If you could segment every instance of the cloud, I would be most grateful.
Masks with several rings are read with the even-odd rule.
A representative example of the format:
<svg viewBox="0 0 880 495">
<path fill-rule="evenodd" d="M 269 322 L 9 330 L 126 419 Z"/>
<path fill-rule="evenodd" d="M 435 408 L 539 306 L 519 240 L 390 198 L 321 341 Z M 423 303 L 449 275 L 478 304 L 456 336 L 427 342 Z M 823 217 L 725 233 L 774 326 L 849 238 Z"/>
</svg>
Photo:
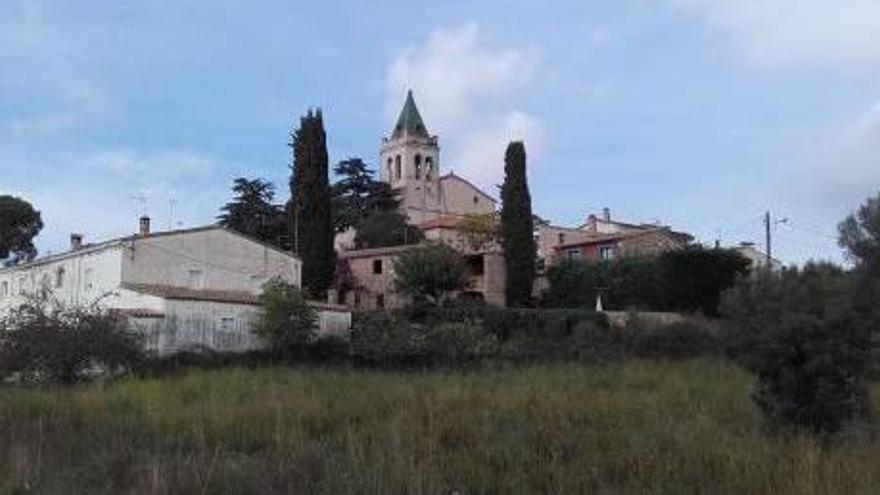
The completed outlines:
<svg viewBox="0 0 880 495">
<path fill-rule="evenodd" d="M 26 162 L 32 170 L 53 171 L 52 180 L 31 179 L 17 175 L 10 192 L 20 194 L 41 211 L 45 227 L 37 240 L 41 252 L 65 250 L 70 232 L 81 232 L 91 242 L 127 235 L 136 229 L 138 216 L 145 212 L 153 218 L 156 231 L 174 227 L 201 225 L 212 220 L 228 194 L 228 189 L 196 188 L 224 165 L 215 157 L 190 149 L 164 149 L 145 151 L 122 148 L 81 154 L 59 153 L 44 154 Z M 0 161 L 0 170 L 13 170 L 21 165 Z M 173 218 L 170 211 L 172 199 L 176 202 Z M 141 195 L 146 200 L 143 206 L 138 199 Z M 66 167 L 58 167 L 57 163 L 64 163 Z"/>
<path fill-rule="evenodd" d="M 439 135 L 445 151 L 440 165 L 446 170 L 453 169 L 484 187 L 500 182 L 503 174 L 503 152 L 509 139 L 525 140 L 527 147 L 536 151 L 543 147 L 543 125 L 538 118 L 522 110 L 514 108 L 511 102 L 519 92 L 526 89 L 533 78 L 536 62 L 535 54 L 528 50 L 507 48 L 497 49 L 486 45 L 476 24 L 470 23 L 458 27 L 433 31 L 421 46 L 407 48 L 397 55 L 388 69 L 386 111 L 390 127 L 397 115 L 407 89 L 412 88 L 428 130 Z"/>
<path fill-rule="evenodd" d="M 797 183 L 801 184 L 801 192 L 811 203 L 822 206 L 849 205 L 857 198 L 861 199 L 871 194 L 876 194 L 880 180 L 880 99 L 872 104 L 860 115 L 828 132 L 824 139 L 820 140 L 812 151 L 813 159 L 807 162 L 805 167 L 796 171 Z"/>
<path fill-rule="evenodd" d="M 720 31 L 730 35 L 736 47 L 742 51 L 750 61 L 758 65 L 774 67 L 778 66 L 813 65 L 868 67 L 880 61 L 880 4 L 877 0 L 667 0 L 673 7 L 702 20 L 710 30 Z"/>
</svg>

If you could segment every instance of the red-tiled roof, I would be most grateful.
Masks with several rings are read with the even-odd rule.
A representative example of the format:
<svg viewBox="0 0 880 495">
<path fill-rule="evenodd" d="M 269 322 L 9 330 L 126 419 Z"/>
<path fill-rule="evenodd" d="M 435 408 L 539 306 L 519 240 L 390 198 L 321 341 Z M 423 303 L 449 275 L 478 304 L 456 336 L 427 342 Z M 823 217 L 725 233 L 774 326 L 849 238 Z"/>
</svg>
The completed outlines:
<svg viewBox="0 0 880 495">
<path fill-rule="evenodd" d="M 450 215 L 441 215 L 440 217 L 425 221 L 417 225 L 418 228 L 422 230 L 429 230 L 437 228 L 456 228 L 461 221 L 461 217 Z"/>
<path fill-rule="evenodd" d="M 149 284 L 144 284 L 122 283 L 123 288 L 142 293 L 173 300 L 186 300 L 249 304 L 254 305 L 258 303 L 258 296 L 244 291 L 219 290 L 207 289 L 195 289 L 183 287 Z"/>
<path fill-rule="evenodd" d="M 675 233 L 665 228 L 647 229 L 649 230 L 624 232 L 609 234 L 600 234 L 576 241 L 555 246 L 554 248 L 559 250 L 574 247 L 578 247 L 598 244 L 632 238 L 654 233 L 665 234 L 675 237 L 678 233 Z"/>
</svg>

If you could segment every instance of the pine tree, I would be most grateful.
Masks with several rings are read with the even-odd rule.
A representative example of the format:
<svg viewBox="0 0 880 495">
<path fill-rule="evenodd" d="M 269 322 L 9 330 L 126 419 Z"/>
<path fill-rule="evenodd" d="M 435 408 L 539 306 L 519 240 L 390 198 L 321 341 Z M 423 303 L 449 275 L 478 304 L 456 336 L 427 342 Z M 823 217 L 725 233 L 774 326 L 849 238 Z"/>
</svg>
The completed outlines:
<svg viewBox="0 0 880 495">
<path fill-rule="evenodd" d="M 335 265 L 334 236 L 331 193 L 328 174 L 328 155 L 326 145 L 326 138 L 321 111 L 314 112 L 310 111 L 300 120 L 300 127 L 292 134 L 293 170 L 290 185 L 292 200 L 290 211 L 294 250 L 303 262 L 302 271 L 302 285 L 312 297 L 321 297 L 328 287 L 332 285 Z"/>
<path fill-rule="evenodd" d="M 343 232 L 349 228 L 356 226 L 367 217 L 374 213 L 393 211 L 398 207 L 399 201 L 395 198 L 395 194 L 388 183 L 376 180 L 373 172 L 361 158 L 353 157 L 338 163 L 333 170 L 334 174 L 341 178 L 331 188 L 333 198 L 334 216 L 334 224 L 337 232 Z"/>
<path fill-rule="evenodd" d="M 505 296 L 507 305 L 511 307 L 522 307 L 530 304 L 535 271 L 535 263 L 536 249 L 534 239 L 534 219 L 531 206 L 531 200 L 526 177 L 526 152 L 522 142 L 511 142 L 507 148 L 505 158 L 505 178 L 501 190 L 502 205 L 501 220 L 502 246 L 506 272 Z"/>
<path fill-rule="evenodd" d="M 221 208 L 221 215 L 217 216 L 219 224 L 278 247 L 289 245 L 288 224 L 283 206 L 274 204 L 275 187 L 271 182 L 259 179 L 236 178 L 232 190 L 235 195 L 234 199 Z"/>
</svg>

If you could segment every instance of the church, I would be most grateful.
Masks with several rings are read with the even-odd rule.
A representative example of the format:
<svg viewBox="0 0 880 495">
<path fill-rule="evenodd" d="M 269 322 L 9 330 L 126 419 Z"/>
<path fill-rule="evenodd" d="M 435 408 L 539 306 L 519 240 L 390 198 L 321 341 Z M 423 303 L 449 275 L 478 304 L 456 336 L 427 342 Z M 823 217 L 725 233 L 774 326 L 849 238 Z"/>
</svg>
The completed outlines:
<svg viewBox="0 0 880 495">
<path fill-rule="evenodd" d="M 416 105 L 413 93 L 409 91 L 391 134 L 381 140 L 379 176 L 382 181 L 388 183 L 397 194 L 400 201 L 399 209 L 411 225 L 418 227 L 429 241 L 442 241 L 454 246 L 465 254 L 468 270 L 468 283 L 464 294 L 496 304 L 504 304 L 503 259 L 497 245 L 471 246 L 458 225 L 463 219 L 476 215 L 490 215 L 496 212 L 497 200 L 464 178 L 452 173 L 443 173 L 438 136 L 430 134 Z M 355 281 L 355 289 L 345 297 L 350 306 L 361 309 L 389 308 L 398 307 L 406 303 L 393 290 L 393 263 L 400 254 L 415 247 L 411 245 L 368 249 L 353 249 L 351 233 L 336 241 L 340 259 L 347 263 Z"/>
</svg>

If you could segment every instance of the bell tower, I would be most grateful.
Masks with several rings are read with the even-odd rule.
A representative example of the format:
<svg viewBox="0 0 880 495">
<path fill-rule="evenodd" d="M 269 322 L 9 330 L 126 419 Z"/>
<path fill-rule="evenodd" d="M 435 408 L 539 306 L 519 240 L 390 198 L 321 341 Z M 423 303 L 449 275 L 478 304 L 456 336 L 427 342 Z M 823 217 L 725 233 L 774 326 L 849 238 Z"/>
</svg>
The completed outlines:
<svg viewBox="0 0 880 495">
<path fill-rule="evenodd" d="M 400 202 L 400 212 L 409 218 L 410 224 L 417 224 L 440 216 L 439 165 L 439 151 L 438 138 L 429 134 L 418 110 L 410 89 L 391 136 L 382 139 L 380 154 L 380 179 L 388 183 L 397 191 Z"/>
</svg>

